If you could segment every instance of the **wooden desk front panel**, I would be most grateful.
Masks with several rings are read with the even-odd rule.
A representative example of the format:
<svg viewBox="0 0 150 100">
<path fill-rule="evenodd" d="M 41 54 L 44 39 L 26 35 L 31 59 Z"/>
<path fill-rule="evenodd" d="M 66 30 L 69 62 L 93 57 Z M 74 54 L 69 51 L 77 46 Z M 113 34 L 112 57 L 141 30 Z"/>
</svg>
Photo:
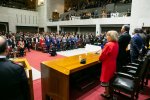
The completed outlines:
<svg viewBox="0 0 150 100">
<path fill-rule="evenodd" d="M 94 53 L 90 53 L 86 54 L 78 55 L 70 57 L 69 57 L 58 59 L 51 61 L 42 62 L 41 65 L 41 72 L 42 90 L 42 100 L 50 100 L 51 97 L 54 100 L 69 100 L 69 93 L 70 95 L 69 88 L 70 84 L 69 83 L 70 79 L 70 74 L 71 74 L 86 68 L 97 64 L 99 63 L 98 61 L 99 55 L 93 54 Z M 79 57 L 84 58 L 86 58 L 86 64 L 80 64 Z"/>
<path fill-rule="evenodd" d="M 57 71 L 53 69 L 42 64 L 41 65 L 41 74 L 42 90 L 42 100 L 50 100 L 51 97 L 54 100 L 69 100 L 69 76 L 59 72 L 60 71 Z"/>
</svg>

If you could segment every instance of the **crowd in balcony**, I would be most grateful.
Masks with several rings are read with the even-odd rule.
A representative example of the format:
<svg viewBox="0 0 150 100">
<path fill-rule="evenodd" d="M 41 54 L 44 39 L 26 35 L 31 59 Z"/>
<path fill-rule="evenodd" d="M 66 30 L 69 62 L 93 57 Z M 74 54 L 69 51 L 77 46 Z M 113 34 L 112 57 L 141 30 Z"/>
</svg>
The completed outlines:
<svg viewBox="0 0 150 100">
<path fill-rule="evenodd" d="M 92 11 L 88 11 L 77 13 L 79 12 L 74 13 L 70 13 L 66 15 L 61 17 L 60 20 L 70 20 L 79 19 L 83 19 L 98 18 L 107 18 L 122 17 L 129 17 L 131 14 L 131 12 L 129 8 L 128 10 L 124 12 L 112 11 L 114 12 L 110 11 L 106 11 L 105 9 L 102 9 L 99 13 L 98 10 Z"/>
<path fill-rule="evenodd" d="M 120 2 L 121 3 L 130 3 L 133 1 L 131 0 L 84 0 L 86 1 L 82 0 L 83 1 L 78 1 L 77 5 L 76 3 L 72 4 L 73 6 L 66 10 L 65 12 L 69 11 L 70 10 L 75 10 L 75 11 L 79 10 L 88 9 L 100 7 L 106 6 L 108 4 L 115 3 L 115 4 Z"/>
<path fill-rule="evenodd" d="M 60 20 L 67 20 L 82 19 L 97 18 L 104 18 L 119 17 L 129 17 L 131 15 L 131 11 L 130 8 L 125 9 L 127 10 L 124 9 L 123 11 L 119 11 L 115 6 L 119 2 L 127 3 L 131 3 L 131 0 L 109 0 L 103 1 L 103 0 L 101 1 L 97 1 L 83 2 L 83 1 L 77 4 L 73 4 L 73 6 L 68 9 L 67 9 L 66 13 L 65 13 L 61 15 L 60 16 Z M 115 4 L 112 10 L 106 8 L 106 5 L 110 3 L 114 3 Z M 72 17 L 73 15 L 73 19 Z"/>
</svg>

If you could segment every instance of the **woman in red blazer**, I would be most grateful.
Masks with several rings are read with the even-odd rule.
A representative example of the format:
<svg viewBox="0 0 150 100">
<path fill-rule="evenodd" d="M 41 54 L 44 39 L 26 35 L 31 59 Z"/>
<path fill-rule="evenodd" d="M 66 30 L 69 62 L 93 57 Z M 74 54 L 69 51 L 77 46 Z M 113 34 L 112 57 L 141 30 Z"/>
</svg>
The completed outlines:
<svg viewBox="0 0 150 100">
<path fill-rule="evenodd" d="M 106 35 L 107 41 L 107 42 L 104 47 L 100 55 L 99 59 L 102 63 L 101 76 L 100 75 L 101 86 L 105 87 L 105 90 L 104 94 L 102 94 L 100 95 L 107 98 L 110 97 L 109 90 L 109 82 L 113 76 L 115 71 L 116 71 L 116 63 L 118 52 L 119 47 L 118 44 L 118 33 L 115 31 L 108 31 Z"/>
</svg>

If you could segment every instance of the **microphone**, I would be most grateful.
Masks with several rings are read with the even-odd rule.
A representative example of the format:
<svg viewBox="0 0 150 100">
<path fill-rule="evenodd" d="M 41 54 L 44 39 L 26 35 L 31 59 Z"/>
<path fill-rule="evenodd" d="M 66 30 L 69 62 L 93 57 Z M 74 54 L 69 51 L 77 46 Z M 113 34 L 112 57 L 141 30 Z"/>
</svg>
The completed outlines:
<svg viewBox="0 0 150 100">
<path fill-rule="evenodd" d="M 94 53 L 96 54 L 100 54 L 100 51 L 102 50 L 99 50 Z"/>
</svg>

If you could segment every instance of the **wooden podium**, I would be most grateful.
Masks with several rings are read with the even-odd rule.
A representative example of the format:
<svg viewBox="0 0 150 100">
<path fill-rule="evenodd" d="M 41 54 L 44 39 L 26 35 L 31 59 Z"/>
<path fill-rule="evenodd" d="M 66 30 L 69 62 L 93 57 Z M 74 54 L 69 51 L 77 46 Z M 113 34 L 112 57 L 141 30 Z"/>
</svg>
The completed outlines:
<svg viewBox="0 0 150 100">
<path fill-rule="evenodd" d="M 98 64 L 99 55 L 98 55 L 94 53 L 86 53 L 88 54 L 77 55 L 69 57 L 68 57 L 57 59 L 50 61 L 46 61 L 41 63 L 41 75 L 42 93 L 42 100 L 71 100 L 70 91 L 72 90 L 70 89 L 71 81 L 70 83 L 71 78 L 71 74 L 72 74 L 85 69 L 94 65 Z M 87 59 L 86 60 L 86 64 L 80 64 L 80 60 L 83 58 Z"/>
<path fill-rule="evenodd" d="M 29 100 L 34 100 L 33 87 L 32 73 L 32 71 L 31 67 L 28 62 L 25 58 L 18 58 L 11 60 L 23 66 L 25 70 L 28 80 L 28 82 L 30 90 L 30 95 L 31 99 Z"/>
</svg>

